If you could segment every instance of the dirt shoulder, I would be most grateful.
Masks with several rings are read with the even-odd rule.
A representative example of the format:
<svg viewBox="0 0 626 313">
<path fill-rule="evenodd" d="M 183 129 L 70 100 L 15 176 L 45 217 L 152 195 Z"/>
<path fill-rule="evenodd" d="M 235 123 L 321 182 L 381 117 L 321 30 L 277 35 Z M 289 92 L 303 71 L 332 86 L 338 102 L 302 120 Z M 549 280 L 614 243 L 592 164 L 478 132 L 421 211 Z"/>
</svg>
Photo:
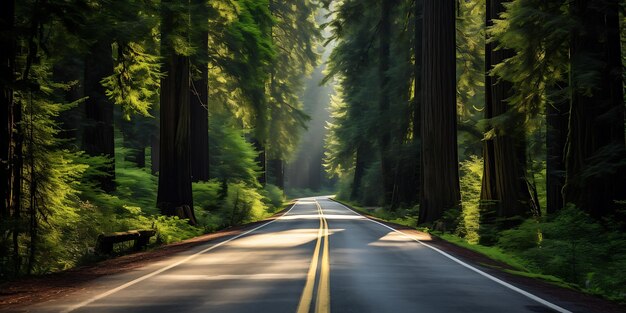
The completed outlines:
<svg viewBox="0 0 626 313">
<path fill-rule="evenodd" d="M 271 217 L 264 220 L 230 228 L 186 240 L 176 243 L 157 247 L 153 249 L 112 258 L 61 272 L 38 276 L 28 277 L 0 284 L 0 311 L 16 309 L 26 305 L 37 304 L 84 288 L 87 284 L 100 277 L 128 272 L 185 251 L 193 247 L 217 240 L 236 236 L 267 222 L 282 216 L 293 204 L 293 203 Z"/>
<path fill-rule="evenodd" d="M 548 300 L 569 303 L 573 307 L 580 308 L 573 313 L 622 313 L 626 312 L 626 306 L 577 290 L 561 287 L 540 279 L 516 275 L 507 272 L 504 270 L 516 270 L 505 263 L 497 261 L 477 252 L 461 247 L 437 237 L 410 227 L 385 221 L 376 217 L 363 213 L 359 211 L 359 213 L 371 219 L 384 224 L 402 232 L 412 236 L 421 241 L 474 265 L 479 265 L 482 270 L 494 276 Z M 347 204 L 337 201 L 342 204 L 353 209 L 352 207 Z"/>
</svg>

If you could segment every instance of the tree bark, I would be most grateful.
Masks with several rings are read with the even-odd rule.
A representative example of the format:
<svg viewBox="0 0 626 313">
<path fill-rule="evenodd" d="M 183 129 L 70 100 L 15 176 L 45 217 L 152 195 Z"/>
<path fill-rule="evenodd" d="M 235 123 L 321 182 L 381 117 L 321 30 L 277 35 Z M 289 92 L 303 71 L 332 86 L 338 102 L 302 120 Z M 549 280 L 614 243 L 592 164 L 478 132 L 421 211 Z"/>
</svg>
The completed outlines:
<svg viewBox="0 0 626 313">
<path fill-rule="evenodd" d="M 504 117 L 506 122 L 500 121 L 496 124 L 492 123 L 490 129 L 493 133 L 491 138 L 485 139 L 483 148 L 484 168 L 481 195 L 481 211 L 495 211 L 497 218 L 510 218 L 518 216 L 528 216 L 532 211 L 531 207 L 532 199 L 526 180 L 526 141 L 522 119 L 519 115 L 509 110 L 507 99 L 511 96 L 512 84 L 493 76 L 489 73 L 494 66 L 513 56 L 515 52 L 505 49 L 495 49 L 496 43 L 487 43 L 485 52 L 486 58 L 486 81 L 485 85 L 486 93 L 485 119 L 491 120 Z M 493 20 L 499 17 L 500 13 L 505 11 L 502 0 L 488 0 L 486 19 L 488 28 L 493 25 Z M 514 223 L 513 221 L 509 221 L 504 224 Z"/>
<path fill-rule="evenodd" d="M 102 79 L 113 74 L 113 61 L 111 47 L 111 41 L 105 38 L 103 38 L 91 46 L 88 53 L 85 58 L 85 96 L 88 97 L 85 103 L 85 116 L 86 120 L 84 125 L 82 141 L 85 152 L 92 156 L 102 156 L 109 158 L 110 162 L 104 170 L 105 174 L 97 178 L 97 182 L 99 186 L 103 191 L 108 192 L 115 190 L 114 134 L 113 117 L 113 105 L 106 96 L 105 89 L 101 83 Z"/>
<path fill-rule="evenodd" d="M 190 85 L 189 68 L 189 58 L 176 52 L 171 42 L 167 39 L 175 30 L 188 28 L 189 21 L 185 18 L 186 14 L 177 14 L 172 11 L 171 5 L 174 0 L 163 1 L 161 31 L 162 38 L 166 38 L 162 43 L 162 53 L 164 57 L 163 72 L 168 74 L 161 80 L 160 109 L 160 147 L 159 182 L 157 200 L 157 204 L 162 214 L 172 216 L 189 219 L 189 224 L 196 224 L 193 208 L 191 181 L 190 148 L 190 114 L 189 89 Z"/>
<path fill-rule="evenodd" d="M 580 27 L 573 32 L 571 43 L 571 82 L 574 92 L 571 98 L 569 128 L 566 147 L 566 176 L 563 191 L 564 203 L 572 203 L 597 218 L 604 217 L 615 212 L 618 206 L 614 201 L 626 199 L 626 171 L 625 166 L 626 154 L 624 130 L 624 107 L 619 20 L 619 0 L 574 0 L 570 6 L 571 15 L 579 21 Z M 595 74 L 597 81 L 589 83 L 589 74 Z M 590 63 L 596 66 L 590 70 Z M 589 62 L 592 57 L 594 62 Z"/>
<path fill-rule="evenodd" d="M 456 111 L 456 91 L 455 84 L 456 78 L 455 11 L 455 0 L 425 0 L 423 10 L 423 34 L 421 118 L 422 152 L 422 193 L 419 219 L 420 223 L 431 223 L 441 218 L 446 210 L 460 207 L 460 196 L 456 125 L 457 116 Z"/>
</svg>

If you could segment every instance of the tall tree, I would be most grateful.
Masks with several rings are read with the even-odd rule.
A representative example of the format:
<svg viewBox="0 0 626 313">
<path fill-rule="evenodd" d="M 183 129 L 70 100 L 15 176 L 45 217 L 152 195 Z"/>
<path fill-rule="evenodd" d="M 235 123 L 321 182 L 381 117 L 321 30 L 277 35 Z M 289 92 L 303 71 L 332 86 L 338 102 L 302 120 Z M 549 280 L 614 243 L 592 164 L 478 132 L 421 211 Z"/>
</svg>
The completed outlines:
<svg viewBox="0 0 626 313">
<path fill-rule="evenodd" d="M 517 216 L 528 216 L 531 212 L 532 197 L 526 182 L 526 143 L 523 116 L 517 112 L 509 109 L 508 99 L 512 94 L 512 83 L 505 80 L 501 80 L 491 73 L 493 67 L 514 55 L 514 50 L 498 48 L 497 42 L 488 39 L 485 51 L 485 65 L 486 69 L 485 86 L 485 117 L 489 122 L 489 128 L 484 140 L 483 152 L 484 166 L 481 196 L 481 210 L 494 211 L 499 218 L 509 218 Z M 493 27 L 493 20 L 499 17 L 505 10 L 502 0 L 487 0 L 486 5 L 486 19 L 487 27 Z"/>
<path fill-rule="evenodd" d="M 571 85 L 572 91 L 570 107 L 569 132 L 567 137 L 566 172 L 564 191 L 564 202 L 572 203 L 599 218 L 615 212 L 617 208 L 616 200 L 623 200 L 626 196 L 626 162 L 624 118 L 624 95 L 621 57 L 619 0 L 575 0 L 570 5 L 570 14 L 579 23 L 572 33 L 571 48 Z"/>
<path fill-rule="evenodd" d="M 160 162 L 157 204 L 162 214 L 189 219 L 190 223 L 195 224 L 195 219 L 191 186 L 190 147 L 190 114 L 189 89 L 190 85 L 189 68 L 189 58 L 181 46 L 187 46 L 187 38 L 189 27 L 188 6 L 175 0 L 162 1 L 161 21 L 162 53 L 164 59 L 162 72 L 167 74 L 161 81 L 160 108 Z"/>
<path fill-rule="evenodd" d="M 422 181 L 419 223 L 431 223 L 441 218 L 446 210 L 460 207 L 460 195 L 457 148 L 456 121 L 456 92 L 455 83 L 456 71 L 455 64 L 456 60 L 455 29 L 455 0 L 424 0 L 423 12 L 422 71 L 421 123 L 422 147 Z"/>
</svg>

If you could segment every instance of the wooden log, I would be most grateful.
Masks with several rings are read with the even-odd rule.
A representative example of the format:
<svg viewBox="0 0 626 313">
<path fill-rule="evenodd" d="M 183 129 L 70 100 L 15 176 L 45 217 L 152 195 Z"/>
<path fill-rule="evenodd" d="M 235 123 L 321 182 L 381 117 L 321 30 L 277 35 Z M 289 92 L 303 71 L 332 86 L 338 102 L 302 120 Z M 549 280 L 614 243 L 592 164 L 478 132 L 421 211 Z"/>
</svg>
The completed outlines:
<svg viewBox="0 0 626 313">
<path fill-rule="evenodd" d="M 150 238 L 156 234 L 156 231 L 152 229 L 146 229 L 144 230 L 140 230 L 138 231 L 140 235 L 136 240 L 135 238 L 134 249 L 135 251 L 139 251 L 146 247 L 148 245 Z"/>
<path fill-rule="evenodd" d="M 107 234 L 103 234 L 99 235 L 97 241 L 95 251 L 99 254 L 111 254 L 113 251 L 113 244 L 118 243 L 130 241 L 134 241 L 134 250 L 140 250 L 146 246 L 149 242 L 150 238 L 156 234 L 156 231 L 151 229 L 145 229 L 143 230 L 132 230 L 124 232 L 116 232 Z"/>
</svg>

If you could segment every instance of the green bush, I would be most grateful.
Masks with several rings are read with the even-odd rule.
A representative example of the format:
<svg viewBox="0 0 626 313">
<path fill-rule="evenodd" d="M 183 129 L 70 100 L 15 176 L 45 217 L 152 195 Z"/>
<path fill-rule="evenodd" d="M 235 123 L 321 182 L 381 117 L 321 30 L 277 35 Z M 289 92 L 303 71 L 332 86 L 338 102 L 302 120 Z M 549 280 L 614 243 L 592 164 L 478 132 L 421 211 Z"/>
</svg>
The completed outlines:
<svg viewBox="0 0 626 313">
<path fill-rule="evenodd" d="M 264 202 L 271 206 L 270 210 L 275 210 L 281 208 L 285 200 L 283 192 L 280 188 L 274 185 L 270 184 L 266 184 L 262 192 L 262 194 L 266 200 Z"/>
<path fill-rule="evenodd" d="M 578 285 L 591 291 L 615 299 L 625 301 L 626 287 L 626 237 L 623 233 L 609 229 L 590 217 L 586 213 L 572 205 L 568 205 L 555 215 L 540 221 L 528 220 L 516 228 L 502 232 L 498 245 L 505 250 L 515 254 L 528 261 L 533 270 L 543 274 L 552 275 Z"/>
<path fill-rule="evenodd" d="M 479 224 L 480 220 L 480 216 L 479 207 L 482 182 L 483 164 L 483 159 L 474 155 L 467 160 L 460 163 L 460 181 L 462 205 L 462 210 L 458 225 L 454 233 L 468 242 L 473 244 L 478 243 L 480 238 L 479 231 L 482 225 Z"/>
</svg>

